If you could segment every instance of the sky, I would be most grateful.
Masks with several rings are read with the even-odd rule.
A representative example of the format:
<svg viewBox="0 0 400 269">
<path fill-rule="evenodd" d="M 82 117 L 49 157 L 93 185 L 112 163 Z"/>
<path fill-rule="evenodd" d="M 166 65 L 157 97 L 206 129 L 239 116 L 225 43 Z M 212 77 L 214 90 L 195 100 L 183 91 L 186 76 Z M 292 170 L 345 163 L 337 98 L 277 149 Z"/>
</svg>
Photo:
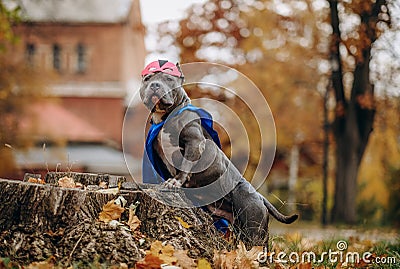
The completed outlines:
<svg viewBox="0 0 400 269">
<path fill-rule="evenodd" d="M 203 0 L 140 0 L 141 10 L 142 16 L 142 20 L 145 25 L 152 25 L 168 20 L 178 20 L 183 18 L 185 10 L 193 4 L 196 3 L 206 2 Z"/>
<path fill-rule="evenodd" d="M 167 59 L 171 61 L 179 61 L 179 57 L 177 51 L 173 49 L 167 54 L 163 54 L 161 55 L 153 52 L 157 46 L 157 33 L 156 28 L 158 23 L 169 21 L 175 21 L 177 22 L 185 16 L 185 10 L 195 3 L 201 3 L 206 1 L 204 0 L 140 0 L 141 12 L 142 17 L 142 21 L 147 28 L 147 34 L 145 40 L 146 49 L 150 52 L 147 56 L 145 60 L 145 64 L 149 63 L 155 59 Z"/>
<path fill-rule="evenodd" d="M 157 24 L 167 21 L 173 21 L 178 22 L 185 17 L 187 8 L 196 3 L 202 3 L 207 0 L 140 0 L 140 7 L 142 15 L 142 21 L 147 28 L 147 34 L 145 38 L 145 42 L 146 48 L 150 53 L 146 56 L 145 63 L 146 64 L 157 59 L 167 59 L 173 62 L 179 61 L 179 54 L 177 50 L 173 48 L 165 54 L 159 54 L 154 52 L 158 44 L 157 35 Z"/>
</svg>

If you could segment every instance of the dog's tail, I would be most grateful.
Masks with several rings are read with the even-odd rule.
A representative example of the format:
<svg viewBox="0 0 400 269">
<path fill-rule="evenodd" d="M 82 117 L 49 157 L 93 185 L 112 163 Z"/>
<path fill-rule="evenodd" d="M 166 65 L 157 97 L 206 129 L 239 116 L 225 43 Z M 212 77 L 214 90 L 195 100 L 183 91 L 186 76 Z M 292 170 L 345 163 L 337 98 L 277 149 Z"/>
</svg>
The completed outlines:
<svg viewBox="0 0 400 269">
<path fill-rule="evenodd" d="M 293 223 L 294 221 L 298 219 L 298 215 L 296 214 L 295 214 L 288 216 L 284 215 L 275 208 L 266 198 L 261 195 L 260 196 L 262 197 L 264 204 L 267 208 L 269 213 L 277 220 L 280 222 L 287 224 Z"/>
</svg>

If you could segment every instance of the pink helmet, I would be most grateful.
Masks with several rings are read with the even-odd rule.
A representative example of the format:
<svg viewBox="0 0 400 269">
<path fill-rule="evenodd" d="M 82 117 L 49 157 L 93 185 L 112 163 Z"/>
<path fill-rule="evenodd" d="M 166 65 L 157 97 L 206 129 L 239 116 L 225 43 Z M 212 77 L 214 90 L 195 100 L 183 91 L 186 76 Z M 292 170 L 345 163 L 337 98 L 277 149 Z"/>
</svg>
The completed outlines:
<svg viewBox="0 0 400 269">
<path fill-rule="evenodd" d="M 143 69 L 141 73 L 142 77 L 149 74 L 158 72 L 162 72 L 173 76 L 179 77 L 183 77 L 183 75 L 179 68 L 174 63 L 164 60 L 158 60 L 150 63 Z"/>
</svg>

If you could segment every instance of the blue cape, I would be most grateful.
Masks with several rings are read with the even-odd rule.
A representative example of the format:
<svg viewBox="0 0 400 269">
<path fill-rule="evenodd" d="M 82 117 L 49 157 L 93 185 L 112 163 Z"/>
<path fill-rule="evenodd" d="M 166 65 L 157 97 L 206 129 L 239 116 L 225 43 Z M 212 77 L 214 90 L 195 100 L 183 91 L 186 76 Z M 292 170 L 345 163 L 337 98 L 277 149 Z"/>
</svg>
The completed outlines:
<svg viewBox="0 0 400 269">
<path fill-rule="evenodd" d="M 165 123 L 165 121 L 155 124 L 152 123 L 148 132 L 145 144 L 142 167 L 142 173 L 143 183 L 159 184 L 171 178 L 171 176 L 167 169 L 156 153 L 153 147 L 153 143 L 157 136 L 160 131 Z M 174 117 L 186 110 L 195 112 L 199 115 L 201 119 L 201 123 L 202 127 L 206 130 L 218 147 L 221 148 L 220 140 L 218 134 L 213 127 L 213 120 L 211 115 L 206 111 L 190 104 L 170 114 L 168 118 Z M 221 232 L 226 233 L 229 223 L 226 219 L 222 218 L 214 222 L 215 227 Z"/>
<path fill-rule="evenodd" d="M 165 120 L 157 124 L 151 124 L 150 128 L 148 132 L 145 144 L 145 149 L 143 159 L 142 167 L 142 171 L 143 183 L 159 184 L 172 177 L 163 163 L 159 158 L 156 153 L 153 147 L 153 143 L 163 126 L 165 122 Z M 212 138 L 219 148 L 221 148 L 221 146 L 218 134 L 213 128 L 213 120 L 211 115 L 206 111 L 190 104 L 170 114 L 167 120 L 178 115 L 184 111 L 187 110 L 195 112 L 200 116 L 201 120 L 201 125 L 208 133 Z"/>
</svg>

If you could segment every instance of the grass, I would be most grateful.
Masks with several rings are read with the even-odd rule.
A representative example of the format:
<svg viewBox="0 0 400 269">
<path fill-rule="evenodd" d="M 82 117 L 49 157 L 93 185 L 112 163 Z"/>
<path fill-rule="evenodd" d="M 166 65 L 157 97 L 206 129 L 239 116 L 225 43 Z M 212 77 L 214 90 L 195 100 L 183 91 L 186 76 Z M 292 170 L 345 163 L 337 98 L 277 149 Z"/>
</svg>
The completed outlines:
<svg viewBox="0 0 400 269">
<path fill-rule="evenodd" d="M 275 265 L 283 266 L 285 268 L 301 268 L 305 265 L 316 268 L 400 268 L 400 238 L 398 234 L 394 236 L 391 240 L 379 239 L 366 239 L 366 234 L 359 231 L 349 236 L 342 235 L 340 230 L 338 229 L 336 234 L 324 238 L 320 240 L 318 235 L 321 231 L 326 233 L 326 230 L 319 228 L 309 229 L 300 234 L 296 228 L 291 228 L 289 233 L 287 230 L 284 234 L 271 236 L 270 249 L 270 254 L 274 256 Z M 387 237 L 380 234 L 383 238 Z M 375 233 L 370 231 L 371 235 Z"/>
</svg>

